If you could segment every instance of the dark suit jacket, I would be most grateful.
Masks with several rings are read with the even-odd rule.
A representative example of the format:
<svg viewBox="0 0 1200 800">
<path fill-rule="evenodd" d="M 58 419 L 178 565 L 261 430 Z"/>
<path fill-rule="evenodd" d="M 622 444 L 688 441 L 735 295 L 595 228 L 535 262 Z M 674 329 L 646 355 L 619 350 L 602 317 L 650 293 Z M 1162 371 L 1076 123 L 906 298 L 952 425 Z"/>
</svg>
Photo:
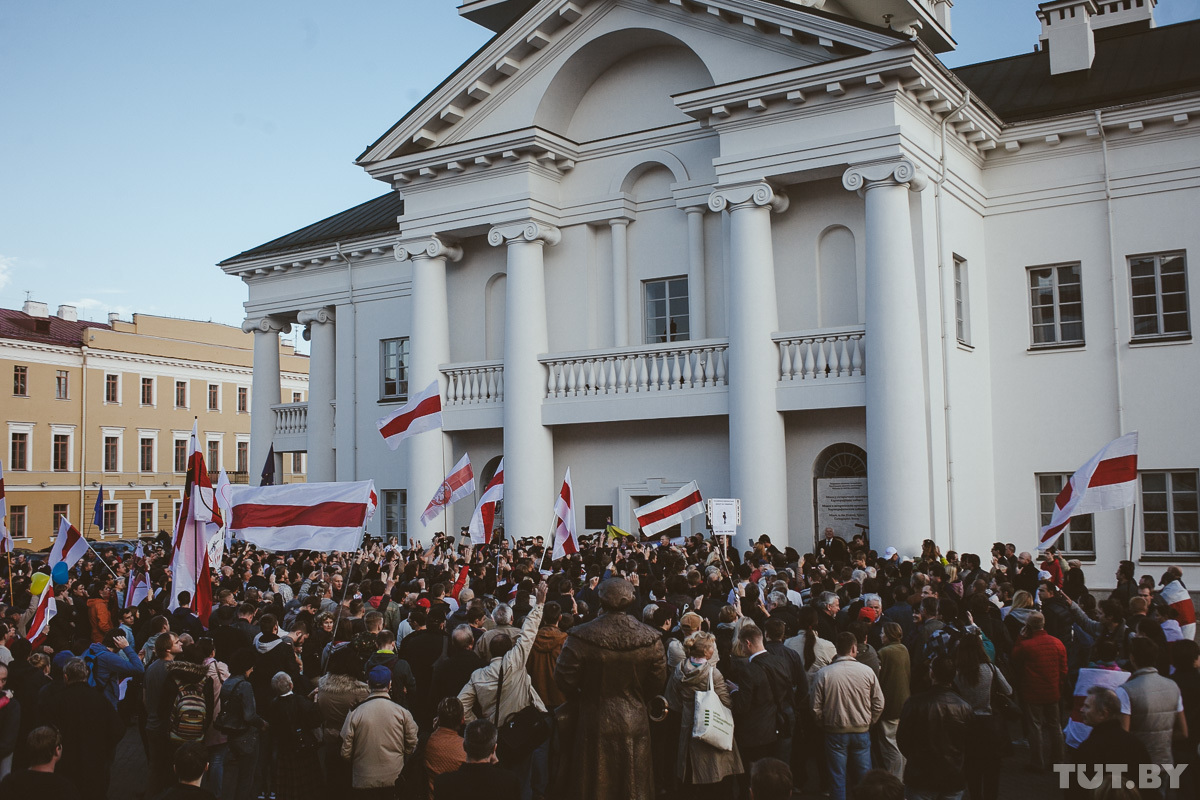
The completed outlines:
<svg viewBox="0 0 1200 800">
<path fill-rule="evenodd" d="M 434 779 L 433 800 L 479 800 L 484 797 L 490 800 L 520 800 L 520 784 L 515 774 L 494 764 L 464 763 L 458 770 L 438 776 Z"/>
<path fill-rule="evenodd" d="M 826 559 L 832 562 L 836 562 L 840 561 L 844 563 L 849 561 L 849 554 L 848 547 L 844 539 L 840 537 L 834 536 L 828 544 L 824 538 L 819 540 L 816 546 L 816 556 L 820 559 Z"/>
<path fill-rule="evenodd" d="M 733 658 L 729 675 L 739 689 L 732 695 L 735 737 L 742 749 L 765 746 L 778 741 L 781 730 L 785 735 L 794 728 L 794 694 L 789 664 L 778 656 L 766 652 L 751 659 Z"/>
</svg>

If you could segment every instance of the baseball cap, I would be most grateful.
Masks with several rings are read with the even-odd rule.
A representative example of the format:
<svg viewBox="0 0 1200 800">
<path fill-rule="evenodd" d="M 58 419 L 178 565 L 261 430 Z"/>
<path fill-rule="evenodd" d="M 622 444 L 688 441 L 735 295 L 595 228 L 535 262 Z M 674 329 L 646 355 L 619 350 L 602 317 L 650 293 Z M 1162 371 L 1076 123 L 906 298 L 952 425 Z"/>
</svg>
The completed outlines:
<svg viewBox="0 0 1200 800">
<path fill-rule="evenodd" d="M 370 687 L 375 688 L 381 688 L 390 684 L 392 677 L 391 671 L 385 666 L 380 665 L 371 669 L 368 676 L 368 682 Z"/>
<path fill-rule="evenodd" d="M 431 608 L 431 602 L 426 598 L 420 598 L 417 602 L 418 606 L 427 610 Z"/>
<path fill-rule="evenodd" d="M 897 548 L 888 546 L 884 551 L 883 555 L 885 559 L 890 559 L 898 553 Z"/>
</svg>

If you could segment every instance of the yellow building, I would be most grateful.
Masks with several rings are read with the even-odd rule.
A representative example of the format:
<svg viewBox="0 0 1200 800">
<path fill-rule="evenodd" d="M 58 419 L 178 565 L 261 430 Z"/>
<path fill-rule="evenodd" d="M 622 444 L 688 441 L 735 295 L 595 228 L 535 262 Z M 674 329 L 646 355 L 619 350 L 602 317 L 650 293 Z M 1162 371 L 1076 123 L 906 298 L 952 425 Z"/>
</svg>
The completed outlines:
<svg viewBox="0 0 1200 800">
<path fill-rule="evenodd" d="M 45 303 L 27 301 L 22 311 L 0 309 L 0 376 L 10 380 L 11 393 L 0 388 L 7 441 L 2 457 L 8 509 L 8 525 L 18 548 L 41 549 L 50 544 L 61 514 L 92 539 L 127 539 L 171 529 L 183 489 L 187 446 L 193 424 L 198 418 L 200 443 L 214 482 L 223 467 L 233 483 L 257 483 L 262 464 L 249 464 L 250 416 L 253 335 L 226 325 L 137 314 L 128 322 L 111 315 L 107 324 L 79 320 L 73 306 L 61 306 L 53 316 Z M 280 345 L 282 399 L 296 402 L 307 400 L 308 360 L 285 342 Z M 282 459 L 285 481 L 304 480 L 301 454 Z M 104 534 L 92 525 L 95 502 L 103 487 Z"/>
</svg>

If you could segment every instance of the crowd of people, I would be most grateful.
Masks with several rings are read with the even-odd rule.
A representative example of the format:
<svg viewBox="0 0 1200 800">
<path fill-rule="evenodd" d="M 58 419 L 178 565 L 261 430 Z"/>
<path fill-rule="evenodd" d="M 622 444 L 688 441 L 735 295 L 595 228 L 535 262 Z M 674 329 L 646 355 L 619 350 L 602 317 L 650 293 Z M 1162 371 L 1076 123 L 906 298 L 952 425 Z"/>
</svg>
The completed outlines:
<svg viewBox="0 0 1200 800">
<path fill-rule="evenodd" d="M 808 554 L 774 546 L 767 535 L 743 551 L 710 537 L 647 541 L 625 536 L 585 536 L 579 553 L 551 563 L 542 538 L 508 539 L 500 531 L 486 547 L 438 534 L 428 546 L 366 541 L 358 553 L 268 552 L 237 542 L 212 572 L 212 605 L 196 611 L 191 592 L 171 585 L 169 545 L 149 546 L 142 555 L 87 554 L 53 590 L 57 611 L 37 641 L 27 639 L 37 599 L 30 590 L 36 573 L 50 570 L 18 554 L 0 572 L 0 797 L 107 798 L 117 745 L 134 730 L 146 760 L 142 797 L 313 800 L 320 798 L 617 798 L 621 800 L 785 798 L 806 787 L 838 800 L 996 799 L 1017 739 L 1029 745 L 1023 768 L 1048 774 L 1060 764 L 1125 765 L 1133 775 L 1143 763 L 1196 766 L 1200 734 L 1200 651 L 1178 568 L 1138 579 L 1133 562 L 1120 562 L 1112 593 L 1089 592 L 1081 565 L 1049 550 L 1037 558 L 998 542 L 988 557 L 941 551 L 931 540 L 914 556 L 872 551 L 860 535 L 846 542 L 829 531 Z M 1118 787 L 1086 770 L 1063 773 L 1067 798 L 1195 797 L 1195 776 L 1184 767 L 1178 788 Z M 124 604 L 134 574 L 148 577 L 151 592 L 134 607 Z"/>
</svg>

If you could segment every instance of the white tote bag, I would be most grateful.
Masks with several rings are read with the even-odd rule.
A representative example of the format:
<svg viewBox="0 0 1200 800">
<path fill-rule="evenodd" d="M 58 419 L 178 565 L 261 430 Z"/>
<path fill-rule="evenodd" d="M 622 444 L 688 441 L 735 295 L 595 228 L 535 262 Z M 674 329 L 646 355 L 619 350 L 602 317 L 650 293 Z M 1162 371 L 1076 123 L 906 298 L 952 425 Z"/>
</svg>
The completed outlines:
<svg viewBox="0 0 1200 800">
<path fill-rule="evenodd" d="M 733 747 L 733 737 L 734 723 L 732 713 L 722 702 L 719 695 L 715 691 L 711 668 L 709 674 L 709 686 L 707 691 L 700 690 L 695 693 L 694 719 L 692 733 L 692 737 L 723 751 L 731 751 Z"/>
</svg>

